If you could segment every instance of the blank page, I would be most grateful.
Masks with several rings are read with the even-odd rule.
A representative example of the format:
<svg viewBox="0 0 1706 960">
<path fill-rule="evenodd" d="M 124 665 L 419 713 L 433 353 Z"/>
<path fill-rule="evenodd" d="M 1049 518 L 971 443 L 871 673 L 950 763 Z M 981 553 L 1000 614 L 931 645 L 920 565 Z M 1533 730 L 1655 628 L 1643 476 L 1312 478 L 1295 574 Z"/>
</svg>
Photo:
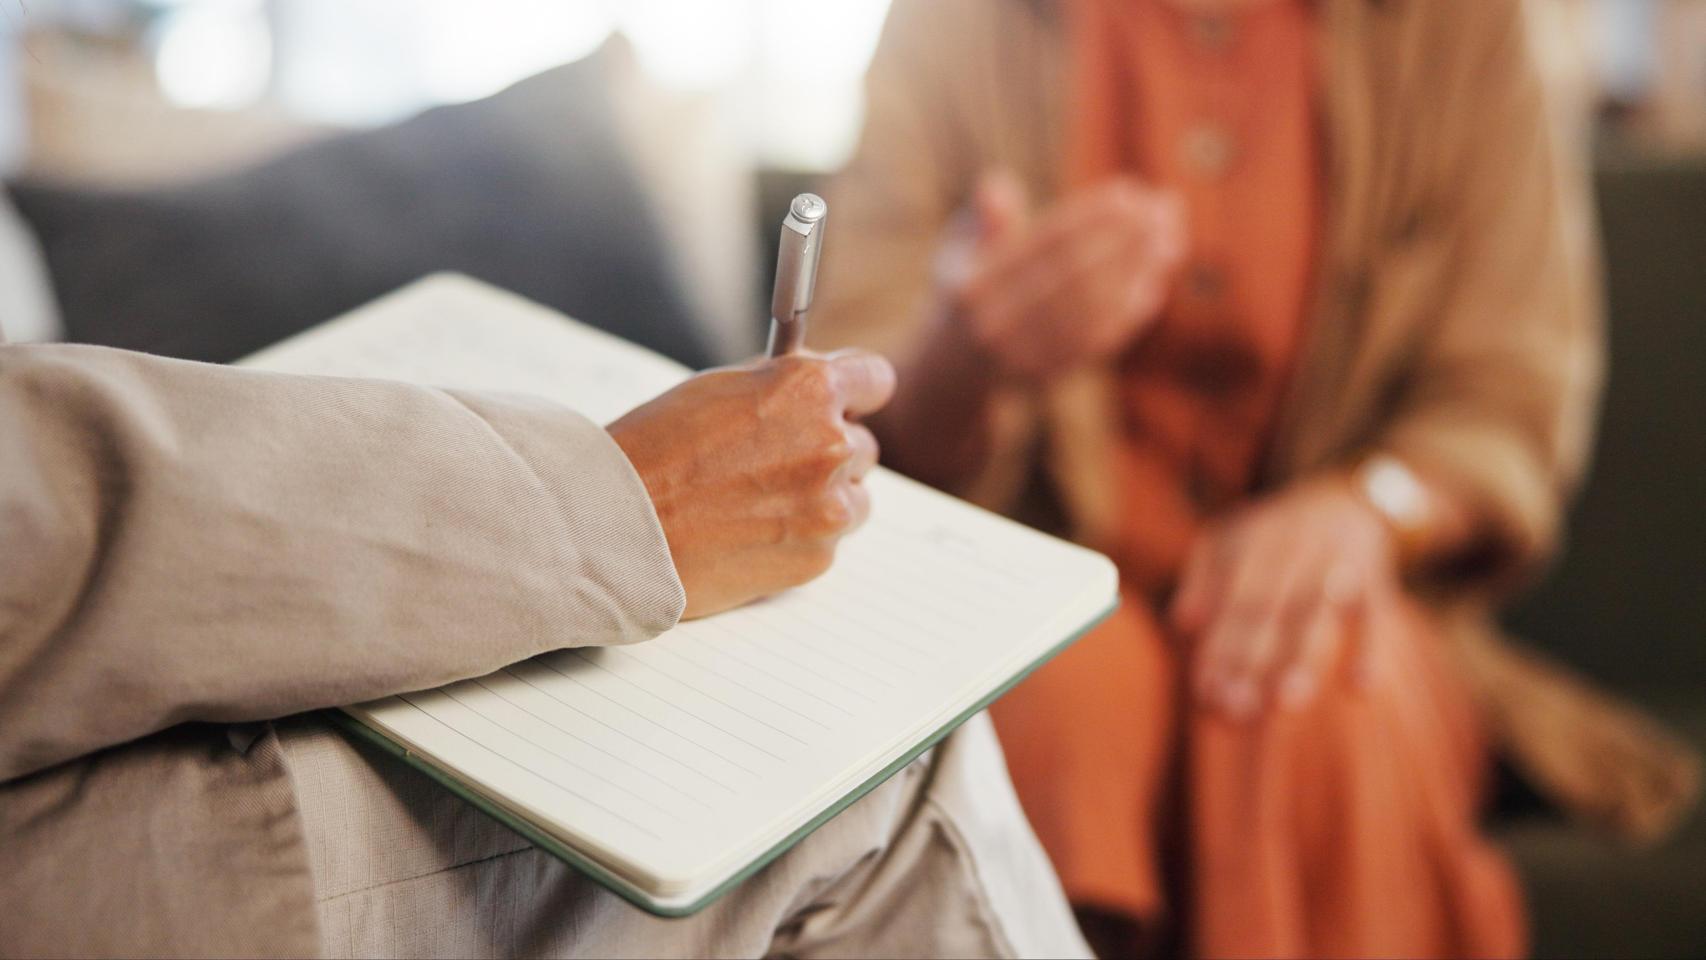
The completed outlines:
<svg viewBox="0 0 1706 960">
<path fill-rule="evenodd" d="M 574 648 L 575 637 L 561 638 L 566 648 L 473 680 L 348 708 L 357 716 L 626 879 L 660 905 L 693 903 L 1105 612 L 1114 603 L 1116 578 L 1107 559 L 981 510 L 880 469 L 867 480 L 875 503 L 871 522 L 843 542 L 832 571 L 805 587 L 725 614 L 683 624 L 651 642 L 623 647 Z M 245 361 L 272 370 L 397 378 L 442 385 L 540 394 L 607 421 L 687 375 L 672 362 L 466 278 L 439 275 Z"/>
</svg>

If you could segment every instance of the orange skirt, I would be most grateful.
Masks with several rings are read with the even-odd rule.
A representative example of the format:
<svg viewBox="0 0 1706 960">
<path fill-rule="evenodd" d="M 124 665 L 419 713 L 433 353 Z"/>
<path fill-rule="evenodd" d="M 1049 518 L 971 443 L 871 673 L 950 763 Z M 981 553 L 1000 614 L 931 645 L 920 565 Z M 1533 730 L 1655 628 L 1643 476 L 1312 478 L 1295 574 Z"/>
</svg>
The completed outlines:
<svg viewBox="0 0 1706 960">
<path fill-rule="evenodd" d="M 1181 656 L 1146 601 L 1129 595 L 1115 616 L 1012 691 L 992 710 L 1020 797 L 1074 904 L 1128 914 L 1148 929 L 1174 929 L 1193 955 L 1213 957 L 1519 956 L 1527 937 L 1519 889 L 1510 867 L 1477 830 L 1478 803 L 1487 757 L 1473 702 L 1448 664 L 1427 614 L 1415 604 L 1383 678 L 1366 690 L 1331 682 L 1309 708 L 1237 722 L 1183 698 Z"/>
</svg>

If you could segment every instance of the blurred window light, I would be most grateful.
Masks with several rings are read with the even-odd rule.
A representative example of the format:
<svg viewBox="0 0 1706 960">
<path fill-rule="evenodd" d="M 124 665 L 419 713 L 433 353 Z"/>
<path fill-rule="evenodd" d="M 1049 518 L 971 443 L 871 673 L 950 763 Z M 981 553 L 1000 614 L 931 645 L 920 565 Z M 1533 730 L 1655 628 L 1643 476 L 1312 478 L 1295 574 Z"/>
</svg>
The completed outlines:
<svg viewBox="0 0 1706 960">
<path fill-rule="evenodd" d="M 811 169 L 834 168 L 850 153 L 862 119 L 862 78 L 876 44 L 891 0 L 717 0 L 624 0 L 620 5 L 619 28 L 629 38 L 644 74 L 664 89 L 700 94 L 717 94 L 741 109 L 743 124 L 738 134 L 761 163 Z"/>
<path fill-rule="evenodd" d="M 260 0 L 220 0 L 186 5 L 172 9 L 158 25 L 155 37 L 155 71 L 162 93 L 176 105 L 194 108 L 234 108 L 254 103 L 267 92 L 271 74 L 272 52 L 271 37 Z"/>
<path fill-rule="evenodd" d="M 754 0 L 723 0 L 714 3 L 703 0 L 627 0 L 621 8 L 621 28 L 633 45 L 638 60 L 648 75 L 670 89 L 696 91 L 727 87 L 749 68 L 753 60 L 756 21 Z"/>
<path fill-rule="evenodd" d="M 375 125 L 397 119 L 428 104 L 416 80 L 408 42 L 412 17 L 396 18 L 398 4 L 371 0 L 287 0 L 271 4 L 270 13 L 278 59 L 275 71 L 273 96 L 289 111 L 317 121 L 356 126 Z"/>
<path fill-rule="evenodd" d="M 763 64 L 765 71 L 776 76 L 821 78 L 835 82 L 857 81 L 869 63 L 890 3 L 886 0 L 833 0 L 829 2 L 803 3 L 798 0 L 763 0 L 760 23 Z"/>
<path fill-rule="evenodd" d="M 794 0 L 762 0 L 759 87 L 755 94 L 761 109 L 756 145 L 758 153 L 768 164 L 805 169 L 831 169 L 840 165 L 853 148 L 863 120 L 863 76 L 876 47 L 890 0 L 834 0 L 807 4 Z"/>
<path fill-rule="evenodd" d="M 44 5 L 55 22 L 115 33 L 142 23 L 159 86 L 169 101 L 188 107 L 240 107 L 264 98 L 291 113 L 316 122 L 360 126 L 391 122 L 433 105 L 478 99 L 540 72 L 588 56 L 617 30 L 626 36 L 645 81 L 716 116 L 731 144 L 762 164 L 807 168 L 833 168 L 850 152 L 862 120 L 862 80 L 891 0 L 31 0 Z"/>
<path fill-rule="evenodd" d="M 314 0 L 272 0 L 272 20 L 280 51 L 275 94 L 289 108 L 303 115 L 330 122 L 363 125 L 387 122 L 428 106 L 478 99 L 551 67 L 581 59 L 598 48 L 617 23 L 611 5 L 595 0 Z"/>
<path fill-rule="evenodd" d="M 17 35 L 22 29 L 22 22 L 19 18 L 0 16 L 0 176 L 13 174 L 22 164 L 26 153 L 27 137 L 26 101 L 22 81 L 22 68 L 19 61 L 22 51 Z"/>
<path fill-rule="evenodd" d="M 471 3 L 466 0 L 442 0 L 424 5 L 417 0 L 409 5 L 417 16 L 423 14 L 418 46 L 426 95 L 441 102 L 457 102 L 485 97 L 517 81 L 560 64 L 581 59 L 596 50 L 615 28 L 615 16 L 604 4 L 585 0 L 506 0 Z"/>
</svg>

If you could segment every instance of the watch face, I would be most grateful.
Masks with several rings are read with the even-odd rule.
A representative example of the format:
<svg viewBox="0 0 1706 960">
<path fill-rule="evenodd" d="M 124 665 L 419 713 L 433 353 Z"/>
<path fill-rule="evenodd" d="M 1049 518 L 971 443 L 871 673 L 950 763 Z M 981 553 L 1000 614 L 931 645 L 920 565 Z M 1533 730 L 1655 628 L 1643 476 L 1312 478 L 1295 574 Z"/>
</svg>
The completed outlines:
<svg viewBox="0 0 1706 960">
<path fill-rule="evenodd" d="M 1366 462 L 1362 471 L 1362 487 L 1365 495 L 1373 506 L 1397 525 L 1408 528 L 1420 525 L 1424 520 L 1427 504 L 1425 491 L 1412 472 L 1400 462 L 1390 456 L 1380 456 Z"/>
</svg>

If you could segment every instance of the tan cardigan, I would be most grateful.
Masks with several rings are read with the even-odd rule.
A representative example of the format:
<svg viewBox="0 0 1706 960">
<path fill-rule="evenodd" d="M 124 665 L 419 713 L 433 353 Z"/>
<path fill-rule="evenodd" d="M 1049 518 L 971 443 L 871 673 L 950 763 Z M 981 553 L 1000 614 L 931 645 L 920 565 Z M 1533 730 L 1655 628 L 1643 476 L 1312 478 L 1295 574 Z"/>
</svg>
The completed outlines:
<svg viewBox="0 0 1706 960">
<path fill-rule="evenodd" d="M 320 949 L 308 857 L 293 784 L 271 725 L 255 721 L 474 677 L 576 639 L 601 646 L 645 639 L 675 624 L 684 598 L 648 495 L 624 455 L 601 427 L 550 403 L 359 380 L 279 376 L 89 347 L 0 345 L 0 956 L 179 955 L 316 955 Z"/>
<path fill-rule="evenodd" d="M 1454 637 L 1500 731 L 1530 773 L 1578 811 L 1630 833 L 1650 836 L 1672 820 L 1691 784 L 1690 761 L 1645 721 L 1506 645 L 1492 643 L 1491 601 L 1536 569 L 1557 543 L 1562 508 L 1586 458 L 1603 361 L 1595 257 L 1584 166 L 1540 80 L 1526 6 L 1516 0 L 1319 0 L 1328 208 L 1307 340 L 1261 483 L 1267 488 L 1345 464 L 1373 449 L 1389 451 L 1472 495 L 1492 522 L 1488 539 L 1450 575 L 1419 584 Z M 889 351 L 904 363 L 941 309 L 929 300 L 937 240 L 981 171 L 1013 169 L 1041 199 L 1056 193 L 1065 98 L 1063 26 L 1057 4 L 1043 0 L 897 0 L 868 79 L 868 123 L 854 159 L 829 192 L 834 217 L 814 335 L 822 346 L 861 344 Z M 963 493 L 997 509 L 1023 512 L 1051 487 L 1071 535 L 1091 544 L 1107 542 L 1119 497 L 1105 468 L 1116 428 L 1109 375 L 1094 371 L 1055 385 L 1042 395 L 1003 395 L 991 415 L 995 452 L 985 473 Z"/>
</svg>

